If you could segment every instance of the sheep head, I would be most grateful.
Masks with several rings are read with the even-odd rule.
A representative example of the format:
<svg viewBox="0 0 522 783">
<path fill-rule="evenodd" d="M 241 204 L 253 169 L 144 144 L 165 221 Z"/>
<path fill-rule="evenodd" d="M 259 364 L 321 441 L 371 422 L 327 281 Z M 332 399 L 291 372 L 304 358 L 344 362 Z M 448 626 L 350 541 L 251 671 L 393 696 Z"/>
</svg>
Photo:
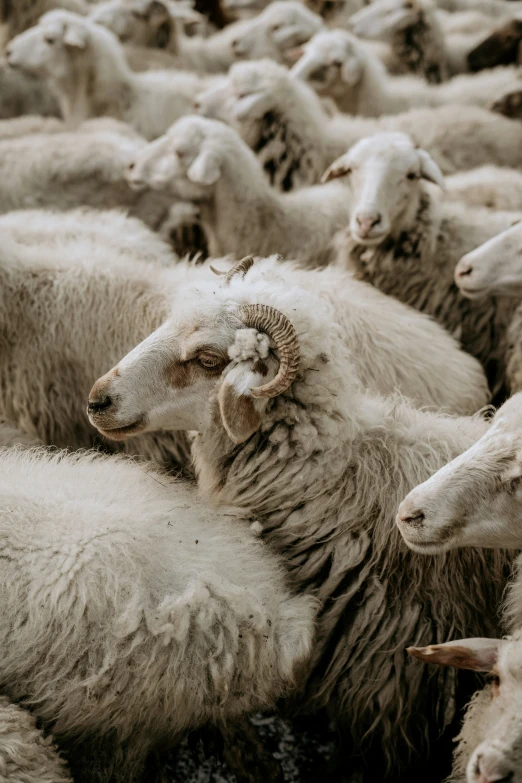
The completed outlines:
<svg viewBox="0 0 522 783">
<path fill-rule="evenodd" d="M 234 55 L 238 58 L 255 60 L 265 57 L 281 62 L 286 62 L 286 56 L 289 51 L 307 41 L 319 30 L 323 27 L 323 19 L 295 0 L 275 0 L 260 14 L 246 24 L 234 39 L 233 44 Z"/>
<path fill-rule="evenodd" d="M 482 438 L 464 453 L 442 468 L 425 482 L 412 490 L 398 508 L 397 523 L 404 540 L 412 550 L 425 554 L 433 554 L 464 546 L 495 548 L 520 548 L 522 544 L 520 517 L 522 510 L 522 445 L 519 434 L 522 427 L 522 392 L 514 396 L 499 409 Z"/>
<path fill-rule="evenodd" d="M 323 183 L 342 176 L 351 190 L 351 217 L 349 229 L 351 236 L 357 243 L 370 246 L 380 244 L 387 238 L 408 229 L 415 218 L 421 194 L 420 180 L 426 180 L 444 188 L 444 179 L 439 167 L 427 152 L 416 147 L 407 135 L 400 133 L 381 133 L 360 141 L 330 166 L 323 176 Z"/>
<path fill-rule="evenodd" d="M 460 260 L 455 269 L 455 281 L 464 296 L 471 299 L 487 296 L 509 296 L 519 298 L 522 294 L 522 267 L 520 262 L 522 255 L 522 224 L 517 222 L 510 228 L 496 236 L 474 250 L 468 253 Z"/>
<path fill-rule="evenodd" d="M 359 84 L 365 71 L 366 55 L 358 40 L 348 32 L 341 30 L 333 30 L 317 33 L 303 48 L 303 53 L 291 70 L 292 76 L 306 82 L 320 95 L 327 95 L 334 98 L 345 94 L 347 87 L 354 88 Z"/>
<path fill-rule="evenodd" d="M 446 643 L 407 649 L 410 654 L 423 662 L 489 673 L 490 681 L 484 690 L 478 693 L 469 705 L 460 737 L 460 743 L 456 755 L 460 779 L 465 777 L 468 783 L 484 783 L 488 781 L 509 781 L 513 783 L 522 783 L 522 725 L 520 721 L 522 706 L 522 642 L 519 631 L 511 639 L 487 639 L 481 638 L 457 640 Z"/>
<path fill-rule="evenodd" d="M 240 285 L 252 266 L 253 260 L 247 257 L 216 283 L 209 279 L 207 270 L 205 283 L 181 295 L 175 315 L 129 354 L 112 370 L 96 382 L 89 397 L 88 414 L 91 421 L 104 435 L 117 441 L 146 430 L 171 429 L 206 430 L 218 416 L 233 443 L 242 443 L 259 429 L 269 400 L 286 393 L 298 375 L 300 360 L 299 340 L 289 317 L 274 307 L 265 303 L 244 301 L 248 287 Z"/>
<path fill-rule="evenodd" d="M 126 175 L 129 185 L 137 191 L 148 187 L 187 201 L 201 202 L 211 199 L 213 195 L 213 189 L 221 176 L 223 168 L 230 159 L 232 166 L 239 146 L 245 146 L 234 130 L 220 122 L 197 116 L 187 116 L 177 121 L 164 136 L 147 145 L 130 166 Z"/>
<path fill-rule="evenodd" d="M 378 0 L 365 7 L 350 17 L 350 27 L 354 34 L 361 37 L 376 40 L 390 40 L 395 35 L 416 24 L 425 11 L 432 8 L 432 4 L 427 0 Z"/>
<path fill-rule="evenodd" d="M 71 12 L 61 11 L 52 11 L 42 16 L 37 25 L 17 36 L 9 44 L 7 50 L 7 61 L 11 67 L 20 69 L 27 73 L 57 80 L 66 78 L 70 70 L 72 60 L 82 54 L 89 44 L 89 28 L 84 18 Z"/>
</svg>

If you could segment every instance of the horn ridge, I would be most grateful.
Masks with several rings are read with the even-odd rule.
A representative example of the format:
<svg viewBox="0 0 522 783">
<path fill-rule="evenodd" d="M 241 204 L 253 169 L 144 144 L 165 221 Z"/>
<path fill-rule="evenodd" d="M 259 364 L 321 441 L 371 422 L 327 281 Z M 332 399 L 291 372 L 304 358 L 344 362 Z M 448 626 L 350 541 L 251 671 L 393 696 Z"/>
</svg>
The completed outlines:
<svg viewBox="0 0 522 783">
<path fill-rule="evenodd" d="M 290 320 L 282 313 L 271 306 L 261 304 L 241 305 L 239 311 L 240 317 L 246 326 L 267 334 L 273 341 L 279 355 L 280 363 L 278 372 L 274 379 L 266 384 L 251 389 L 252 396 L 258 398 L 273 398 L 287 390 L 296 378 L 299 370 L 300 362 L 300 349 L 298 335 Z"/>
</svg>

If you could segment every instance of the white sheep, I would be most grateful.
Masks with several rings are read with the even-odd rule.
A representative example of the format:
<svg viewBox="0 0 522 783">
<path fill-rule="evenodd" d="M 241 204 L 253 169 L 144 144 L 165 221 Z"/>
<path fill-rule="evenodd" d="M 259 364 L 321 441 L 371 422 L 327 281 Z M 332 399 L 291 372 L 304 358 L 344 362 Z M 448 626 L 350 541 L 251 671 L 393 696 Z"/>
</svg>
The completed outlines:
<svg viewBox="0 0 522 783">
<path fill-rule="evenodd" d="M 423 80 L 409 76 L 389 76 L 380 61 L 364 48 L 356 37 L 344 30 L 331 30 L 316 34 L 303 48 L 303 54 L 292 69 L 293 75 L 309 83 L 320 95 L 333 98 L 341 111 L 371 117 L 389 114 L 398 114 L 412 108 L 450 104 L 486 106 L 501 92 L 517 86 L 517 71 L 513 68 L 498 68 L 472 75 L 464 74 L 442 84 L 426 84 Z"/>
<path fill-rule="evenodd" d="M 462 257 L 455 268 L 455 281 L 462 294 L 471 299 L 487 296 L 503 296 L 520 298 L 522 294 L 522 224 L 518 223 L 495 236 Z"/>
<path fill-rule="evenodd" d="M 522 149 L 519 124 L 475 106 L 459 107 L 447 106 L 436 109 L 420 109 L 380 119 L 327 114 L 318 97 L 308 85 L 292 76 L 284 67 L 268 60 L 256 62 L 236 63 L 231 67 L 228 78 L 199 96 L 200 111 L 206 116 L 224 120 L 233 125 L 257 155 L 272 184 L 284 190 L 318 182 L 325 168 L 355 142 L 381 130 L 408 132 L 414 140 L 430 152 L 445 174 L 493 163 L 502 166 L 522 166 Z"/>
<path fill-rule="evenodd" d="M 64 210 L 85 205 L 105 209 L 117 207 L 126 208 L 153 228 L 157 228 L 168 214 L 169 203 L 158 194 L 137 194 L 128 187 L 124 175 L 135 154 L 147 144 L 132 131 L 129 135 L 109 126 L 115 121 L 102 119 L 86 123 L 76 132 L 48 132 L 49 127 L 39 128 L 47 132 L 9 138 L 24 125 L 24 117 L 19 120 L 6 120 L 0 126 L 0 213 L 23 208 L 47 208 Z M 53 122 L 51 131 L 59 130 Z M 5 138 L 1 140 L 5 128 Z"/>
<path fill-rule="evenodd" d="M 19 245 L 30 247 L 45 246 L 45 251 L 52 254 L 55 248 L 60 251 L 68 247 L 81 248 L 84 253 L 97 252 L 100 244 L 104 251 L 111 254 L 111 258 L 131 259 L 136 258 L 142 261 L 169 267 L 177 260 L 168 244 L 136 218 L 131 218 L 119 210 L 104 211 L 85 208 L 80 208 L 62 212 L 47 210 L 24 210 L 12 211 L 0 216 L 0 232 L 5 237 Z"/>
<path fill-rule="evenodd" d="M 520 548 L 522 544 L 520 528 L 522 463 L 520 457 L 520 429 L 522 422 L 522 394 L 517 394 L 497 411 L 489 428 L 478 442 L 410 492 L 399 507 L 397 518 L 399 529 L 409 547 L 422 554 L 437 554 L 457 547 Z M 424 662 L 490 672 L 494 679 L 484 690 L 477 693 L 469 705 L 455 754 L 452 780 L 456 783 L 502 780 L 519 781 L 521 772 L 522 732 L 520 725 L 522 650 L 522 565 L 520 556 L 506 604 L 505 618 L 515 635 L 510 639 L 463 639 L 409 651 Z"/>
<path fill-rule="evenodd" d="M 497 395 L 505 382 L 506 332 L 516 305 L 511 299 L 480 303 L 463 299 L 454 283 L 454 266 L 463 255 L 520 220 L 522 213 L 482 210 L 453 202 L 445 202 L 428 182 L 444 188 L 444 181 L 439 168 L 426 151 L 417 148 L 407 135 L 397 134 L 376 134 L 360 142 L 331 166 L 324 179 L 343 177 L 351 189 L 349 230 L 341 237 L 339 263 L 363 280 L 370 282 L 384 292 L 433 316 L 451 332 L 458 335 L 464 347 L 483 363 L 493 392 Z"/>
<path fill-rule="evenodd" d="M 7 697 L 2 695 L 0 699 L 0 777 L 7 783 L 67 783 L 73 783 L 64 760 L 60 758 L 51 738 L 45 737 L 43 733 L 36 725 L 35 719 L 30 712 L 11 702 Z"/>
<path fill-rule="evenodd" d="M 399 398 L 374 396 L 375 381 L 368 385 L 370 366 L 381 368 L 379 386 L 396 365 L 391 358 L 378 360 L 376 352 L 387 331 L 369 317 L 364 326 L 360 319 L 371 301 L 369 289 L 358 288 L 351 307 L 339 307 L 351 279 L 336 285 L 333 268 L 314 273 L 277 265 L 274 259 L 250 266 L 243 263 L 220 283 L 209 275 L 178 289 L 170 319 L 92 387 L 89 417 L 102 431 L 126 438 L 129 426 L 150 430 L 189 427 L 200 432 L 192 444 L 200 488 L 215 503 L 237 505 L 260 523 L 265 539 L 283 555 L 296 585 L 321 599 L 316 644 L 300 699 L 308 709 L 327 708 L 340 722 L 344 747 L 366 763 L 369 780 L 384 780 L 387 756 L 389 779 L 399 780 L 401 762 L 422 781 L 438 736 L 454 692 L 454 682 L 442 672 L 440 680 L 404 663 L 406 644 L 428 644 L 455 632 L 467 635 L 498 633 L 494 619 L 503 584 L 501 570 L 506 561 L 503 553 L 471 553 L 465 550 L 428 561 L 405 549 L 394 521 L 399 500 L 418 482 L 478 439 L 488 426 L 478 418 L 456 418 L 420 411 Z M 357 318 L 355 340 L 342 339 L 351 318 Z M 408 337 L 413 342 L 419 334 L 412 312 Z M 301 285 L 312 273 L 325 289 Z M 425 342 L 425 358 L 430 357 L 431 345 Z M 384 314 L 389 304 L 381 299 Z"/>
<path fill-rule="evenodd" d="M 522 210 L 522 171 L 516 169 L 487 165 L 478 168 L 453 174 L 445 178 L 447 197 L 453 199 L 463 201 L 471 206 L 484 207 L 505 210 Z"/>
<path fill-rule="evenodd" d="M 333 237 L 347 222 L 349 215 L 347 201 L 350 192 L 337 182 L 334 187 L 316 186 L 281 195 L 267 183 L 255 154 L 232 128 L 220 122 L 196 116 L 188 116 L 175 123 L 166 135 L 152 143 L 137 156 L 128 173 L 129 184 L 137 190 L 148 188 L 194 204 L 198 210 L 201 224 L 208 241 L 210 255 L 215 257 L 230 254 L 238 259 L 251 252 L 259 256 L 277 252 L 311 266 L 322 266 L 335 258 Z"/>
<path fill-rule="evenodd" d="M 27 704 L 67 751 L 75 782 L 141 781 L 148 751 L 177 742 L 184 731 L 209 723 L 218 723 L 270 705 L 293 687 L 312 649 L 315 600 L 290 595 L 279 560 L 236 518 L 201 503 L 194 487 L 122 458 L 17 449 L 0 451 L 0 513 L 1 659 L 0 681 L 6 694 Z"/>
<path fill-rule="evenodd" d="M 48 215 L 49 227 L 45 226 L 45 216 L 28 212 L 23 236 L 24 213 L 2 216 L 0 272 L 0 330 L 3 336 L 0 348 L 0 417 L 46 444 L 73 449 L 88 448 L 99 441 L 85 414 L 85 398 L 95 378 L 164 320 L 168 312 L 172 289 L 188 273 L 183 265 L 166 269 L 149 258 L 156 247 L 162 252 L 156 239 L 147 246 L 137 224 L 117 215 L 96 217 L 87 215 Z M 187 463 L 185 439 L 174 439 L 168 434 L 136 441 L 130 453 L 142 456 L 175 469 Z M 132 250 L 134 238 L 139 239 L 139 246 Z M 122 236 L 113 235 L 119 224 Z M 65 384 L 66 391 L 60 392 L 57 385 Z M 148 261 L 140 260 L 143 248 Z"/>
<path fill-rule="evenodd" d="M 376 0 L 351 17 L 351 30 L 355 35 L 374 40 L 383 40 L 389 43 L 397 59 L 405 65 L 405 70 L 425 78 L 428 82 L 437 83 L 447 80 L 449 76 L 468 71 L 467 53 L 485 36 L 483 28 L 467 36 L 461 32 L 452 36 L 448 36 L 431 0 L 414 0 L 406 2 L 402 0 Z"/>
<path fill-rule="evenodd" d="M 39 18 L 45 13 L 56 8 L 60 8 L 80 14 L 86 14 L 89 9 L 88 4 L 82 0 L 8 0 L 0 7 L 0 23 L 5 26 L 3 33 L 5 40 L 9 40 L 37 23 Z"/>
<path fill-rule="evenodd" d="M 194 96 L 203 85 L 197 74 L 169 71 L 132 72 L 126 61 L 124 51 L 118 40 L 109 30 L 81 16 L 63 11 L 52 11 L 42 17 L 37 25 L 18 36 L 9 43 L 7 58 L 9 65 L 32 75 L 40 75 L 57 97 L 63 118 L 69 125 L 74 126 L 91 117 L 111 116 L 129 123 L 144 137 L 152 139 L 162 134 L 177 118 L 192 111 Z"/>
<path fill-rule="evenodd" d="M 227 71 L 235 58 L 233 42 L 248 25 L 240 21 L 229 25 L 206 38 L 199 36 L 190 37 L 183 35 L 174 13 L 180 4 L 158 0 L 108 0 L 93 8 L 90 15 L 91 20 L 108 28 L 125 44 L 126 57 L 134 68 L 139 55 L 145 65 L 147 57 L 152 58 L 158 51 L 164 54 L 169 54 L 176 67 L 202 72 L 218 73 Z"/>
</svg>

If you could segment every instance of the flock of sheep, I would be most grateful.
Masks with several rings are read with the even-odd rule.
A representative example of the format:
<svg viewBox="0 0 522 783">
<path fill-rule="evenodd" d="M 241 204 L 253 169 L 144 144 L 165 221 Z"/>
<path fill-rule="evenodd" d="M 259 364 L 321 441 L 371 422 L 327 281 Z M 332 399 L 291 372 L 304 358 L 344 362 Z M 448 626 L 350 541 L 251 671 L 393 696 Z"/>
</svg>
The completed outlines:
<svg viewBox="0 0 522 783">
<path fill-rule="evenodd" d="M 195 731 L 214 749 L 220 744 L 237 783 L 282 783 L 285 777 L 275 756 L 263 767 L 263 745 L 248 717 L 257 712 L 313 715 L 335 728 L 336 752 L 312 778 L 345 783 L 522 783 L 522 554 L 522 374 L 522 72 L 522 0 L 199 0 L 44 0 L 2 0 L 3 58 L 0 69 L 0 780 L 12 783 L 149 783 L 169 780 L 162 759 Z"/>
</svg>

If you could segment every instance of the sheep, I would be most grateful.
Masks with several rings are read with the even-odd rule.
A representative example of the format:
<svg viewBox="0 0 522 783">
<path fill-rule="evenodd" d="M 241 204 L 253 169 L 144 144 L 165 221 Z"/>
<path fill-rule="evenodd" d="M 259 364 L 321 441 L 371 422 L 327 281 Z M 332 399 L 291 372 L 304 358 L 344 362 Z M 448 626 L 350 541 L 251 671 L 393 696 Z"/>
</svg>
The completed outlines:
<svg viewBox="0 0 522 783">
<path fill-rule="evenodd" d="M 479 44 L 468 53 L 468 61 L 470 70 L 474 71 L 499 66 L 519 63 L 519 48 L 522 37 L 522 18 L 513 18 L 494 31 L 487 37 L 482 39 Z"/>
<path fill-rule="evenodd" d="M 404 664 L 403 649 L 406 643 L 427 644 L 453 631 L 489 633 L 495 613 L 491 603 L 500 595 L 505 554 L 459 552 L 428 562 L 404 549 L 394 522 L 397 505 L 409 488 L 477 440 L 488 426 L 479 418 L 455 418 L 416 409 L 403 399 L 375 396 L 376 383 L 368 384 L 369 366 L 362 368 L 363 339 L 370 340 L 369 363 L 384 368 L 383 376 L 399 365 L 376 357 L 378 343 L 386 333 L 370 316 L 364 327 L 360 322 L 353 342 L 343 339 L 342 328 L 355 314 L 351 308 L 331 308 L 330 303 L 355 284 L 347 276 L 343 285 L 334 284 L 334 268 L 312 273 L 283 265 L 279 278 L 276 259 L 252 265 L 243 263 L 220 284 L 202 279 L 177 290 L 170 319 L 93 386 L 89 400 L 90 421 L 109 436 L 126 439 L 132 431 L 188 427 L 199 432 L 192 445 L 200 491 L 214 502 L 239 506 L 260 524 L 265 540 L 285 557 L 294 585 L 317 596 L 321 602 L 314 653 L 300 697 L 303 709 L 327 708 L 343 728 L 343 746 L 366 760 L 369 780 L 397 780 L 400 760 L 412 775 L 429 759 L 427 746 L 442 727 L 445 699 L 453 693 L 453 683 L 426 677 Z M 309 274 L 323 281 L 328 300 L 317 289 L 298 285 Z M 371 300 L 363 287 L 353 299 L 363 313 Z M 387 755 L 391 769 L 386 776 L 382 756 Z M 412 320 L 409 337 L 419 336 Z M 384 312 L 392 301 L 382 300 Z"/>
<path fill-rule="evenodd" d="M 230 70 L 228 79 L 198 96 L 200 111 L 204 116 L 225 120 L 234 126 L 257 155 L 272 185 L 286 190 L 318 182 L 325 168 L 357 141 L 380 130 L 407 131 L 415 141 L 427 149 L 445 173 L 452 173 L 490 163 L 502 166 L 522 166 L 522 150 L 519 124 L 499 117 L 479 107 L 441 107 L 437 109 L 421 109 L 382 119 L 328 115 L 317 96 L 305 83 L 293 78 L 285 68 L 268 60 L 257 62 L 235 63 Z"/>
<path fill-rule="evenodd" d="M 335 251 L 332 242 L 335 233 L 345 225 L 349 215 L 347 205 L 348 190 L 341 184 L 335 182 L 333 187 L 317 186 L 286 194 L 279 194 L 266 182 L 256 156 L 234 130 L 221 122 L 196 116 L 188 116 L 175 123 L 166 135 L 152 143 L 133 161 L 128 173 L 129 184 L 136 189 L 150 188 L 196 205 L 203 230 L 207 238 L 210 257 L 229 255 L 240 258 L 251 252 L 262 255 L 278 252 L 312 266 L 323 265 L 334 259 Z"/>
<path fill-rule="evenodd" d="M 522 264 L 520 260 L 522 249 L 522 224 L 518 223 L 512 227 L 495 236 L 462 257 L 455 268 L 455 282 L 464 296 L 471 299 L 487 296 L 504 296 L 518 298 L 522 297 Z"/>
<path fill-rule="evenodd" d="M 108 215 L 99 219 L 100 240 L 81 227 L 81 216 L 62 216 L 62 228 L 58 216 L 49 215 L 49 229 L 45 230 L 45 218 L 29 213 L 30 222 L 26 223 L 26 238 L 21 237 L 22 214 L 2 216 L 0 278 L 0 316 L 2 340 L 0 347 L 0 416 L 32 437 L 61 448 L 79 449 L 99 445 L 114 451 L 114 446 L 99 441 L 85 414 L 84 400 L 95 377 L 164 320 L 168 311 L 168 300 L 179 276 L 183 279 L 187 272 L 182 265 L 166 269 L 156 262 L 140 260 L 141 247 L 132 251 L 133 238 L 140 236 L 137 227 L 115 215 L 110 222 Z M 184 438 L 174 439 L 168 434 L 131 443 L 130 454 L 139 455 L 177 471 L 187 465 L 187 448 Z M 111 221 L 115 229 L 120 222 L 122 233 L 129 228 L 129 235 L 120 237 L 120 252 L 116 236 L 109 237 Z M 68 234 L 76 222 L 78 235 Z M 67 386 L 63 393 L 58 392 L 58 383 Z"/>
<path fill-rule="evenodd" d="M 522 210 L 522 172 L 511 168 L 503 168 L 489 165 L 467 171 L 457 173 L 446 178 L 446 191 L 448 198 L 459 200 L 473 206 L 484 207 L 503 210 Z"/>
<path fill-rule="evenodd" d="M 5 0 L 0 7 L 0 23 L 6 26 L 5 39 L 9 40 L 37 23 L 38 19 L 45 13 L 56 8 L 60 8 L 80 14 L 87 14 L 89 7 L 84 0 Z"/>
<path fill-rule="evenodd" d="M 390 44 L 397 59 L 405 64 L 407 71 L 415 75 L 422 76 L 430 83 L 436 84 L 447 80 L 449 76 L 469 70 L 466 56 L 481 36 L 480 32 L 470 36 L 460 35 L 447 37 L 431 0 L 416 0 L 412 3 L 401 0 L 376 0 L 370 5 L 365 7 L 351 18 L 351 29 L 353 33 L 364 38 L 384 40 Z"/>
<path fill-rule="evenodd" d="M 315 599 L 290 594 L 279 560 L 236 518 L 199 501 L 195 487 L 119 457 L 17 449 L 0 451 L 2 511 L 0 529 L 2 603 L 0 682 L 7 695 L 30 707 L 66 751 L 76 783 L 131 782 L 143 780 L 146 757 L 153 748 L 178 741 L 183 732 L 205 724 L 226 722 L 254 709 L 265 708 L 293 688 L 311 652 Z"/>
<path fill-rule="evenodd" d="M 397 524 L 408 546 L 415 551 L 425 554 L 436 554 L 459 547 L 520 548 L 522 544 L 520 529 L 520 430 L 522 406 L 522 394 L 518 393 L 507 402 L 496 413 L 489 428 L 478 442 L 410 492 L 398 508 Z M 481 780 L 519 780 L 521 741 L 519 699 L 520 686 L 518 681 L 522 646 L 522 569 L 519 555 L 515 574 L 506 603 L 505 619 L 514 635 L 510 640 L 490 639 L 465 639 L 409 651 L 416 657 L 427 662 L 491 672 L 494 676 L 493 682 L 476 694 L 468 708 L 454 758 L 452 781 L 463 783 L 466 779 L 471 783 Z"/>
<path fill-rule="evenodd" d="M 112 258 L 120 256 L 123 261 L 127 257 L 168 267 L 176 260 L 168 244 L 136 218 L 130 218 L 124 213 L 118 210 L 103 211 L 85 208 L 77 208 L 64 213 L 48 210 L 26 210 L 12 211 L 0 216 L 0 232 L 18 245 L 37 248 L 40 244 L 45 245 L 46 252 L 51 253 L 55 247 L 59 250 L 71 245 L 77 245 L 81 242 L 82 253 L 97 252 L 97 245 L 102 244 L 104 250 L 111 253 Z"/>
<path fill-rule="evenodd" d="M 73 783 L 64 760 L 60 758 L 51 738 L 46 738 L 36 724 L 34 717 L 28 711 L 13 703 L 5 696 L 0 695 L 0 774 L 3 780 L 15 783 Z"/>
<path fill-rule="evenodd" d="M 0 142 L 0 213 L 18 209 L 44 207 L 64 210 L 83 205 L 102 208 L 124 207 L 130 209 L 130 214 L 139 217 L 151 227 L 157 228 L 167 215 L 169 204 L 158 194 L 136 194 L 127 185 L 124 175 L 133 155 L 147 143 L 135 134 L 125 135 L 115 128 L 111 129 L 106 120 L 97 120 L 84 124 L 77 132 L 57 132 L 28 135 L 18 138 L 7 138 Z M 21 126 L 16 120 L 5 121 L 8 134 Z M 0 139 L 4 128 L 0 125 Z M 53 125 L 52 130 L 59 130 Z"/>
<path fill-rule="evenodd" d="M 505 382 L 506 331 L 517 303 L 504 299 L 481 303 L 463 299 L 454 283 L 454 269 L 458 260 L 465 254 L 521 219 L 522 215 L 515 212 L 483 211 L 453 202 L 442 204 L 435 190 L 425 182 L 444 188 L 444 182 L 440 169 L 426 151 L 417 148 L 406 134 L 379 134 L 359 142 L 327 170 L 324 181 L 344 176 L 351 189 L 349 230 L 340 238 L 338 263 L 353 272 L 359 279 L 370 282 L 384 292 L 431 315 L 450 331 L 459 335 L 463 347 L 482 362 L 494 396 L 502 394 Z"/>
<path fill-rule="evenodd" d="M 137 0 L 108 0 L 93 9 L 90 15 L 91 20 L 109 29 L 126 45 L 125 49 L 127 57 L 132 53 L 132 64 L 136 61 L 136 51 L 131 48 L 130 53 L 128 44 L 142 50 L 144 61 L 147 54 L 150 58 L 154 52 L 168 53 L 177 67 L 204 73 L 226 72 L 235 58 L 233 43 L 245 27 L 245 23 L 239 22 L 230 25 L 207 38 L 198 36 L 188 37 L 181 34 L 173 13 L 178 4 L 168 3 L 163 0 L 148 0 L 144 3 Z"/>
<path fill-rule="evenodd" d="M 458 76 L 443 84 L 428 84 L 414 77 L 395 77 L 387 75 L 380 61 L 364 48 L 356 37 L 344 30 L 329 30 L 315 35 L 303 48 L 303 54 L 291 70 L 294 76 L 308 82 L 320 95 L 333 98 L 341 111 L 371 117 L 387 114 L 398 114 L 412 108 L 450 104 L 487 106 L 498 93 L 517 86 L 517 71 L 511 68 L 499 68 L 473 75 Z"/>
<path fill-rule="evenodd" d="M 88 118 L 106 115 L 128 122 L 143 136 L 150 140 L 159 136 L 178 118 L 192 110 L 194 95 L 203 85 L 197 74 L 153 71 L 137 73 L 130 70 L 120 43 L 110 31 L 86 18 L 63 11 L 52 11 L 42 17 L 39 24 L 13 39 L 7 50 L 7 59 L 10 66 L 33 75 L 41 75 L 57 97 L 64 120 L 73 127 Z"/>
</svg>

